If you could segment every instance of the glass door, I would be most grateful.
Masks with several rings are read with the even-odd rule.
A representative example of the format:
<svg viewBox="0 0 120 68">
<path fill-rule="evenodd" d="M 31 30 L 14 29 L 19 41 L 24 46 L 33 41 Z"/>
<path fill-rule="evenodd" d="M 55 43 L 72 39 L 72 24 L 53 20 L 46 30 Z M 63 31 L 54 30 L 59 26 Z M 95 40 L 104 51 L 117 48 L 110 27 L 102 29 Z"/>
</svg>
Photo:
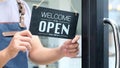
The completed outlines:
<svg viewBox="0 0 120 68">
<path fill-rule="evenodd" d="M 71 12 L 75 12 L 79 13 L 79 18 L 77 24 L 76 35 L 80 35 L 81 37 L 81 20 L 82 20 L 81 16 L 82 8 L 81 10 L 81 5 L 82 1 L 80 0 L 44 0 L 44 2 L 39 6 L 42 7 L 51 8 L 53 9 L 66 11 Z M 29 68 L 82 68 L 81 63 L 81 38 L 78 42 L 80 45 L 79 45 L 80 47 L 79 48 L 80 52 L 77 57 L 73 58 L 65 57 L 62 58 L 56 62 L 51 64 L 45 65 L 39 65 L 35 64 L 30 61 L 29 62 Z M 58 47 L 59 45 L 63 44 L 64 41 L 68 39 L 61 38 L 57 38 L 51 37 L 40 36 L 42 42 L 45 47 L 52 48 Z M 41 2 L 43 0 L 25 0 L 28 4 L 31 10 L 32 10 L 32 8 L 33 4 L 37 4 Z"/>
<path fill-rule="evenodd" d="M 109 0 L 109 18 L 115 21 L 116 23 L 117 24 L 118 24 L 119 29 L 120 27 L 120 1 L 118 0 Z M 113 33 L 113 29 L 112 31 L 111 27 L 109 27 L 109 68 L 115 68 L 116 56 L 116 51 L 115 53 L 116 48 L 115 47 L 115 43 L 113 37 L 114 39 Z"/>
<path fill-rule="evenodd" d="M 77 11 L 79 13 L 79 17 L 77 26 L 76 33 L 77 34 L 81 36 L 81 39 L 78 41 L 80 45 L 80 52 L 77 58 L 71 58 L 65 57 L 52 64 L 44 65 L 37 65 L 33 63 L 30 60 L 29 64 L 29 68 L 115 68 L 115 49 L 114 45 L 112 32 L 110 27 L 108 25 L 104 25 L 103 23 L 103 19 L 106 18 L 110 18 L 114 20 L 119 24 L 120 12 L 120 1 L 118 0 L 45 0 L 41 5 L 41 6 L 55 9 L 67 11 L 73 12 Z M 57 38 L 47 37 L 40 36 L 41 40 L 45 47 L 51 48 L 58 47 L 58 45 L 62 44 L 66 39 L 61 39 Z M 32 8 L 33 4 L 36 4 L 40 2 L 42 0 L 25 0 L 28 4 L 32 11 Z M 47 44 L 46 42 L 47 40 Z M 56 41 L 57 40 L 59 41 Z M 57 42 L 54 42 L 55 41 Z"/>
</svg>

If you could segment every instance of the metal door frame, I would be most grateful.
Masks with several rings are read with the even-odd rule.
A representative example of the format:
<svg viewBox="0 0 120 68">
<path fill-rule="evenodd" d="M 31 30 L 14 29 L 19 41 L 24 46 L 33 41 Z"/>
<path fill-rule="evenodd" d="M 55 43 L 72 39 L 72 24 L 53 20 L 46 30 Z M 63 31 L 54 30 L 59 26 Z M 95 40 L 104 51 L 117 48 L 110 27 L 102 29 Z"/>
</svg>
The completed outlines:
<svg viewBox="0 0 120 68">
<path fill-rule="evenodd" d="M 108 17 L 108 0 L 82 0 L 82 68 L 108 68 L 108 27 L 106 26 L 104 26 L 103 22 L 103 18 L 106 17 Z"/>
</svg>

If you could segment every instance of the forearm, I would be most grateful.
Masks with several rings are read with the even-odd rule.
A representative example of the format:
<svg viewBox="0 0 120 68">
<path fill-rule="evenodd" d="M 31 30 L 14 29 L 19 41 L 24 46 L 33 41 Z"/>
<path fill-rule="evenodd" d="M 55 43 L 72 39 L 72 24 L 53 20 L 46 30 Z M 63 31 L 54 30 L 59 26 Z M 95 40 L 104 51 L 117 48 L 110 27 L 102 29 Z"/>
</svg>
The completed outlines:
<svg viewBox="0 0 120 68">
<path fill-rule="evenodd" d="M 40 51 L 35 51 L 31 53 L 29 54 L 31 55 L 29 55 L 32 61 L 35 62 L 39 63 L 40 64 L 47 64 L 55 62 L 61 58 L 63 57 L 63 56 L 59 47 L 57 48 L 43 48 L 38 50 Z"/>
<path fill-rule="evenodd" d="M 0 68 L 1 68 L 12 58 L 10 58 L 8 53 L 7 55 L 7 49 L 3 49 L 5 50 L 1 50 L 0 53 Z"/>
<path fill-rule="evenodd" d="M 65 56 L 68 57 L 74 57 L 78 54 L 79 50 L 78 49 L 78 43 L 77 42 L 79 38 L 77 35 L 73 40 L 68 40 L 64 42 L 62 46 L 55 48 L 46 48 L 42 46 L 42 44 L 39 39 L 38 36 L 33 36 L 32 38 L 31 45 L 32 47 L 30 51 L 29 52 L 29 56 L 32 61 L 36 63 L 43 64 L 47 64 L 55 62 Z"/>
</svg>

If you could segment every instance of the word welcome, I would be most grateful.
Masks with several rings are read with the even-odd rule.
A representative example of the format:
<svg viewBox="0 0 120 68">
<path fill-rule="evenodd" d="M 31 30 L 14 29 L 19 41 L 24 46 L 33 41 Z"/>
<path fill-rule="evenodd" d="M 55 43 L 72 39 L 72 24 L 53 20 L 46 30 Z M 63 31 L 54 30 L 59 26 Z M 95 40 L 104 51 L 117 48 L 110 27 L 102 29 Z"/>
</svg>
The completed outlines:
<svg viewBox="0 0 120 68">
<path fill-rule="evenodd" d="M 41 17 L 44 18 L 52 19 L 56 20 L 60 20 L 70 22 L 71 20 L 71 16 L 67 16 L 62 14 L 55 13 L 47 12 L 41 12 Z"/>
</svg>

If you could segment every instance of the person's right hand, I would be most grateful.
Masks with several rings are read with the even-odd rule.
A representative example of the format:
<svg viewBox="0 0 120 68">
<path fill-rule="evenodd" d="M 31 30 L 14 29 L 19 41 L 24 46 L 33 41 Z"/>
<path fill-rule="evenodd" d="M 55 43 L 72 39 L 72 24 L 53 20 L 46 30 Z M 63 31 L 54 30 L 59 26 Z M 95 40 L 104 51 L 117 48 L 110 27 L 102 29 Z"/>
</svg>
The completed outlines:
<svg viewBox="0 0 120 68">
<path fill-rule="evenodd" d="M 24 52 L 31 49 L 31 44 L 32 34 L 27 30 L 23 30 L 25 31 L 18 32 L 15 34 L 10 43 L 6 49 L 7 49 L 7 53 L 9 54 L 9 57 L 13 58 L 17 55 L 19 51 L 23 51 Z"/>
</svg>

